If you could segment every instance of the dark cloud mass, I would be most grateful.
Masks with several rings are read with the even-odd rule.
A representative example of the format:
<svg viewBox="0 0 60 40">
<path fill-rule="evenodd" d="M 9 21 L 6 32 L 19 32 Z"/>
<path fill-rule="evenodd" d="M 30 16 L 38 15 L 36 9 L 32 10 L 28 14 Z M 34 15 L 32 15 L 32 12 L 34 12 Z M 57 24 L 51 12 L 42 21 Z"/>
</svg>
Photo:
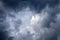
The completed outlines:
<svg viewBox="0 0 60 40">
<path fill-rule="evenodd" d="M 26 6 L 26 5 L 31 7 L 32 10 L 32 8 L 37 11 L 38 9 L 38 11 L 44 9 L 46 5 L 50 5 L 48 6 L 52 7 L 56 6 L 59 2 L 59 0 L 2 0 L 2 1 L 5 5 L 6 7 L 15 9 L 16 8 L 20 8 L 20 9 L 25 6 Z"/>
<path fill-rule="evenodd" d="M 0 0 L 0 40 L 55 40 L 60 40 L 60 38 L 59 39 L 57 38 L 60 37 L 60 6 L 60 0 Z M 37 33 L 36 31 L 37 29 Z"/>
<path fill-rule="evenodd" d="M 7 31 L 0 31 L 0 40 L 7 40 L 8 39 L 8 35 Z"/>
</svg>

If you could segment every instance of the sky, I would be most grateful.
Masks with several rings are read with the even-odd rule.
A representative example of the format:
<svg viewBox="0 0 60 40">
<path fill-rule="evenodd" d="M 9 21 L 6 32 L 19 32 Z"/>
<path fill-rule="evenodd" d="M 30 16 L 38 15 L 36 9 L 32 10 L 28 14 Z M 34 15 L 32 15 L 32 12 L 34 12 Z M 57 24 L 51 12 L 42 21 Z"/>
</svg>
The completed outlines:
<svg viewBox="0 0 60 40">
<path fill-rule="evenodd" d="M 0 0 L 0 40 L 60 40 L 60 0 Z"/>
</svg>

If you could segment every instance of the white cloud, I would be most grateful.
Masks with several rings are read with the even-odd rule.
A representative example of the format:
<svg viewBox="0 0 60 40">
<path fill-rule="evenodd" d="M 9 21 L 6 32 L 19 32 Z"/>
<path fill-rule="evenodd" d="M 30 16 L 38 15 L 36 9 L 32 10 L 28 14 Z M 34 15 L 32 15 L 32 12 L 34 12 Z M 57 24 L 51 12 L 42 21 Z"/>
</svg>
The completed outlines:
<svg viewBox="0 0 60 40">
<path fill-rule="evenodd" d="M 41 38 L 43 40 L 44 38 L 49 38 L 49 37 L 52 37 L 55 34 L 55 29 L 52 28 L 52 26 L 51 26 L 51 28 L 48 29 L 48 28 L 44 27 L 45 24 L 47 21 L 49 21 L 49 14 L 48 11 L 50 11 L 48 7 L 42 10 L 40 13 L 36 13 L 33 11 L 30 10 L 28 6 L 26 9 L 21 10 L 21 11 L 17 12 L 16 14 L 15 12 L 11 12 L 11 14 L 10 15 L 14 16 L 14 17 L 9 16 L 9 13 L 8 16 L 6 17 L 6 21 L 9 25 L 8 31 L 9 31 L 9 36 L 12 36 L 16 38 L 14 40 L 19 40 L 19 39 L 22 39 L 24 37 L 24 38 L 27 37 L 28 34 L 28 30 L 31 33 L 29 35 L 30 35 L 30 37 L 28 36 L 30 39 L 32 39 L 32 40 L 36 40 L 36 39 Z M 32 37 L 32 38 L 30 38 L 30 37 Z M 60 19 L 58 18 L 58 19 Z M 18 22 L 16 23 L 16 22 Z M 22 22 L 20 23 L 20 22 Z M 33 35 L 31 36 L 31 35 Z M 52 25 L 52 24 L 51 24 Z M 51 35 L 50 34 L 51 34 Z M 28 40 L 28 39 L 27 40 Z"/>
</svg>

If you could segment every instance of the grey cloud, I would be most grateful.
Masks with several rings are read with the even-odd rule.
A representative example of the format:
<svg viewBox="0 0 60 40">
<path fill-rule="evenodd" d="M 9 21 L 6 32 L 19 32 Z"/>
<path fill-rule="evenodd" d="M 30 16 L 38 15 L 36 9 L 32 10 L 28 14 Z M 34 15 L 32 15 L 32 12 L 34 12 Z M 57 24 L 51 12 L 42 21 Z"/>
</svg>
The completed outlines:
<svg viewBox="0 0 60 40">
<path fill-rule="evenodd" d="M 47 4 L 51 7 L 52 7 L 56 6 L 59 2 L 59 0 L 2 0 L 2 1 L 7 8 L 12 8 L 16 10 L 20 8 L 20 9 L 24 7 L 29 6 L 32 10 L 36 10 L 36 11 L 40 12 L 40 10 L 44 9 Z"/>
<path fill-rule="evenodd" d="M 0 9 L 0 19 L 2 18 L 3 20 L 0 20 L 0 24 L 2 23 L 2 25 L 0 25 L 0 31 L 5 31 L 8 28 L 4 26 L 7 26 L 7 23 L 3 21 L 5 21 L 5 18 L 7 14 L 6 13 L 8 13 L 9 15 L 11 16 L 11 18 L 15 17 L 14 14 L 12 15 L 9 14 L 10 11 L 11 11 L 11 7 L 13 10 L 15 10 L 15 11 L 22 11 L 20 9 L 22 9 L 23 8 L 24 9 L 24 7 L 26 8 L 28 6 L 32 11 L 34 11 L 34 12 L 37 11 L 36 14 L 38 14 L 37 12 L 39 12 L 41 14 L 41 11 L 45 10 L 44 14 L 42 16 L 44 16 L 45 12 L 47 12 L 48 13 L 48 15 L 46 19 L 44 18 L 44 19 L 41 24 L 42 26 L 41 27 L 43 27 L 43 30 L 45 30 L 45 33 L 42 34 L 41 36 L 42 36 L 41 38 L 39 37 L 37 40 L 40 40 L 41 39 L 41 40 L 57 40 L 57 38 L 60 35 L 60 17 L 57 17 L 56 15 L 59 15 L 60 14 L 60 6 L 59 3 L 60 1 L 59 0 L 1 0 L 1 1 L 4 4 L 4 6 L 0 5 L 1 9 Z M 22 23 L 21 20 L 17 20 L 17 21 L 15 21 L 15 23 L 16 25 L 15 26 L 19 26 Z M 0 35 L 2 34 L 2 38 L 0 37 L 1 40 L 5 40 L 3 38 L 5 38 L 5 36 L 9 36 L 0 32 L 1 34 Z M 29 36 L 30 40 L 33 40 L 31 39 L 31 36 L 29 36 L 30 34 L 26 35 L 24 38 L 27 40 L 28 40 L 28 36 Z M 42 29 L 42 28 L 37 28 L 39 34 L 40 31 L 39 30 Z M 13 39 L 13 37 L 9 38 L 8 40 L 12 40 Z M 48 8 L 45 7 L 48 5 Z M 37 27 L 40 27 L 40 25 L 37 26 Z M 4 11 L 7 10 L 7 12 Z M 44 28 L 47 28 L 46 30 Z M 7 39 L 8 37 L 6 37 Z M 25 18 L 23 19 L 24 20 Z M 18 29 L 19 27 L 18 28 L 16 27 Z M 9 12 L 8 11 L 9 10 Z M 47 29 L 49 29 L 47 30 Z M 5 9 L 4 9 L 5 8 Z M 45 8 L 46 8 L 46 9 Z M 22 13 L 21 14 L 22 14 Z M 33 14 L 33 13 L 32 13 Z M 28 16 L 27 17 L 28 17 Z M 21 18 L 21 17 L 20 17 Z M 57 19 L 58 18 L 58 19 Z M 57 20 L 56 19 L 57 19 Z M 13 20 L 14 21 L 14 20 Z M 8 27 L 9 28 L 9 27 Z M 6 32 L 7 33 L 7 32 Z M 23 38 L 23 37 L 22 38 Z M 45 38 L 45 39 L 44 39 Z"/>
</svg>

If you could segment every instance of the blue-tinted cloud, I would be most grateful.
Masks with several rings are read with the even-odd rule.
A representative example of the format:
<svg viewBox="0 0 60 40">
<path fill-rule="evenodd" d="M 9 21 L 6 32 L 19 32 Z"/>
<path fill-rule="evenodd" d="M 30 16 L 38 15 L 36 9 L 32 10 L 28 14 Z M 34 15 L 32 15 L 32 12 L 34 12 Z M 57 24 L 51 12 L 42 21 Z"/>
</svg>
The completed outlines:
<svg viewBox="0 0 60 40">
<path fill-rule="evenodd" d="M 28 39 L 33 40 L 56 40 L 60 39 L 58 38 L 60 34 L 60 24 L 59 26 L 60 22 L 60 2 L 59 4 L 60 1 L 58 0 L 1 0 L 0 3 L 1 4 L 0 7 L 0 32 L 1 30 L 0 35 L 1 35 L 0 39 L 3 40 L 30 40 Z M 6 33 L 6 34 L 3 33 L 7 32 Z"/>
</svg>

